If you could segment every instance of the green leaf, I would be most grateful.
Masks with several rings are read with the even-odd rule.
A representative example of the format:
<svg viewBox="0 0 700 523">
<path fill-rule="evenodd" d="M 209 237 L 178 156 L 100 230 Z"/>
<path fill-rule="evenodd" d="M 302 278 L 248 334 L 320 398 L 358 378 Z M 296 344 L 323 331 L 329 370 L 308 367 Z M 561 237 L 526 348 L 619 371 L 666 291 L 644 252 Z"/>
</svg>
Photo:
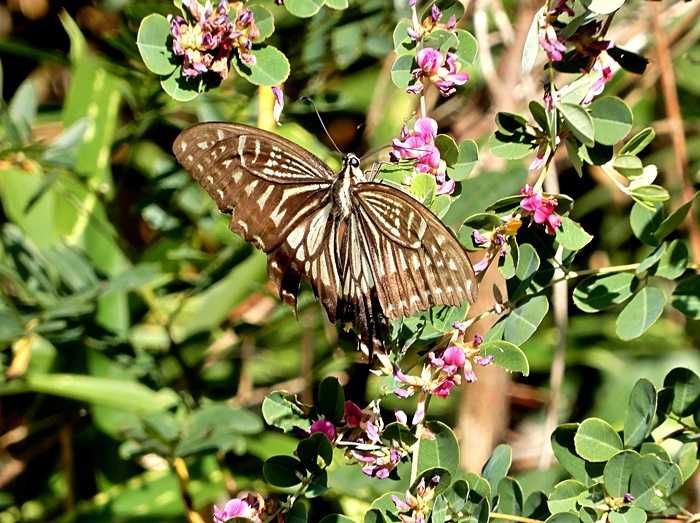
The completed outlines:
<svg viewBox="0 0 700 523">
<path fill-rule="evenodd" d="M 454 164 L 457 160 L 459 152 L 457 145 L 453 138 L 451 136 L 444 134 L 438 134 L 434 140 L 435 145 L 440 152 L 441 159 L 445 161 L 448 166 Z"/>
<path fill-rule="evenodd" d="M 168 95 L 175 100 L 181 102 L 187 102 L 193 100 L 199 95 L 202 88 L 200 79 L 190 79 L 183 76 L 179 67 L 168 77 L 161 81 L 161 86 Z"/>
<path fill-rule="evenodd" d="M 677 229 L 678 229 L 685 219 L 699 193 L 696 193 L 692 199 L 684 204 L 675 211 L 662 222 L 654 233 L 654 236 L 657 241 L 661 241 Z"/>
<path fill-rule="evenodd" d="M 513 478 L 506 477 L 499 482 L 497 491 L 498 501 L 496 510 L 501 513 L 510 514 L 518 516 L 522 514 L 522 509 L 524 502 L 522 489 L 519 483 Z"/>
<path fill-rule="evenodd" d="M 437 28 L 425 36 L 422 46 L 437 49 L 443 53 L 447 53 L 449 49 L 455 48 L 458 44 L 457 36 L 451 31 Z"/>
<path fill-rule="evenodd" d="M 625 446 L 629 448 L 634 448 L 640 445 L 647 437 L 651 432 L 656 411 L 657 399 L 657 393 L 652 383 L 645 379 L 640 379 L 635 384 L 630 394 L 628 406 L 624 423 L 624 434 Z"/>
<path fill-rule="evenodd" d="M 531 23 L 525 40 L 521 62 L 521 71 L 523 74 L 527 74 L 531 71 L 535 64 L 540 47 L 539 42 L 539 21 L 543 14 L 544 8 L 540 8 L 535 14 Z"/>
<path fill-rule="evenodd" d="M 577 104 L 564 102 L 557 106 L 569 128 L 577 139 L 586 145 L 593 145 L 595 135 L 593 121 L 590 115 L 584 108 Z"/>
<path fill-rule="evenodd" d="M 671 389 L 673 393 L 673 399 L 671 405 L 671 411 L 675 414 L 682 417 L 694 414 L 700 406 L 700 377 L 689 369 L 679 367 L 671 370 L 666 376 L 664 380 L 664 387 Z"/>
<path fill-rule="evenodd" d="M 547 313 L 549 308 L 549 304 L 546 296 L 536 296 L 511 311 L 505 320 L 503 339 L 519 346 L 526 342 L 535 332 Z"/>
<path fill-rule="evenodd" d="M 309 510 L 308 507 L 308 503 L 304 500 L 298 499 L 293 505 L 289 511 L 285 514 L 284 519 L 285 523 L 307 523 L 309 519 L 308 514 Z"/>
<path fill-rule="evenodd" d="M 349 0 L 325 0 L 325 5 L 332 9 L 339 10 L 347 9 L 349 5 Z"/>
<path fill-rule="evenodd" d="M 631 110 L 620 98 L 609 96 L 605 96 L 595 100 L 590 107 L 590 113 L 593 119 L 594 126 L 595 140 L 600 143 L 607 145 L 614 145 L 624 138 L 632 128 L 633 115 Z"/>
<path fill-rule="evenodd" d="M 324 3 L 324 0 L 286 0 L 284 4 L 285 8 L 292 14 L 298 17 L 305 18 L 313 16 L 318 12 Z"/>
<path fill-rule="evenodd" d="M 583 248 L 594 238 L 589 234 L 577 223 L 564 215 L 561 221 L 561 227 L 556 232 L 556 238 L 559 244 L 566 249 L 573 251 L 577 251 Z"/>
<path fill-rule="evenodd" d="M 579 309 L 585 312 L 594 313 L 624 302 L 631 297 L 638 283 L 638 281 L 633 273 L 628 272 L 599 276 L 591 276 L 585 279 L 577 285 L 573 292 L 573 300 Z"/>
<path fill-rule="evenodd" d="M 609 424 L 603 420 L 598 418 L 588 418 L 579 425 L 574 440 L 576 451 L 579 455 L 588 461 L 595 462 L 601 462 L 606 461 L 619 451 L 622 450 L 622 442 L 619 436 Z"/>
<path fill-rule="evenodd" d="M 551 513 L 569 512 L 575 510 L 577 501 L 579 495 L 586 491 L 587 487 L 582 483 L 573 479 L 569 479 L 556 484 L 548 497 L 547 505 Z"/>
<path fill-rule="evenodd" d="M 670 199 L 670 194 L 666 189 L 658 185 L 651 184 L 653 185 L 648 185 L 637 187 L 629 191 L 629 194 L 635 201 L 640 203 L 652 211 L 658 203 L 662 203 Z"/>
<path fill-rule="evenodd" d="M 608 462 L 605 466 L 604 473 L 604 483 L 606 491 L 610 496 L 617 497 L 621 497 L 630 492 L 630 481 L 634 468 L 641 459 L 641 457 L 637 452 L 630 450 L 625 450 L 615 454 Z"/>
<path fill-rule="evenodd" d="M 431 514 L 431 523 L 445 523 L 447 516 L 448 505 L 446 500 L 442 495 L 438 495 L 435 499 L 432 509 Z"/>
<path fill-rule="evenodd" d="M 498 486 L 502 479 L 506 477 L 512 462 L 512 450 L 510 446 L 506 444 L 499 444 L 493 451 L 490 457 L 482 469 L 482 476 L 489 484 L 491 488 L 491 492 L 495 497 Z"/>
<path fill-rule="evenodd" d="M 641 175 L 643 172 L 643 163 L 639 157 L 631 155 L 618 155 L 613 162 L 613 166 L 621 175 L 631 178 Z"/>
<path fill-rule="evenodd" d="M 140 383 L 132 381 L 75 374 L 61 374 L 57 373 L 47 374 L 36 373 L 26 376 L 21 392 L 33 392 L 53 395 L 142 415 L 165 410 L 176 404 L 178 400 L 177 395 L 170 389 L 153 390 Z M 11 382 L 0 385 L 0 396 L 10 393 L 20 392 L 15 389 L 5 389 Z"/>
<path fill-rule="evenodd" d="M 675 464 L 664 461 L 653 455 L 644 455 L 634 467 L 630 484 L 630 492 L 635 498 L 633 505 L 647 511 L 656 512 L 662 512 L 667 504 L 665 499 L 676 491 L 682 484 L 682 479 L 680 468 Z"/>
<path fill-rule="evenodd" d="M 255 64 L 249 66 L 243 63 L 237 53 L 234 53 L 233 65 L 239 74 L 253 84 L 263 86 L 275 86 L 280 85 L 285 82 L 289 75 L 290 71 L 290 65 L 288 60 L 284 54 L 275 47 L 268 45 L 259 45 L 254 47 L 250 52 L 256 59 Z"/>
<path fill-rule="evenodd" d="M 229 405 L 218 403 L 211 403 L 203 406 L 195 411 L 188 417 L 185 430 L 175 450 L 176 455 L 183 457 L 191 455 L 199 452 L 215 450 L 219 452 L 225 452 L 233 448 L 236 442 L 236 436 L 257 434 L 262 431 L 263 425 L 258 416 L 244 409 L 234 408 Z"/>
<path fill-rule="evenodd" d="M 608 520 L 612 523 L 646 523 L 647 519 L 647 515 L 645 511 L 633 506 L 627 506 L 615 511 L 609 512 Z"/>
<path fill-rule="evenodd" d="M 274 486 L 284 488 L 293 487 L 299 484 L 306 473 L 302 463 L 298 460 L 290 456 L 280 455 L 269 458 L 263 465 L 263 474 L 267 482 Z"/>
<path fill-rule="evenodd" d="M 496 124 L 500 132 L 506 135 L 511 136 L 518 134 L 524 134 L 527 126 L 527 120 L 522 116 L 516 113 L 504 112 L 499 112 L 496 116 Z"/>
<path fill-rule="evenodd" d="M 497 132 L 489 137 L 488 145 L 492 154 L 497 157 L 505 159 L 511 159 L 513 160 L 525 158 L 535 148 L 530 135 L 521 135 L 517 137 L 517 141 L 512 140 L 512 137 Z"/>
<path fill-rule="evenodd" d="M 653 271 L 655 276 L 673 280 L 678 278 L 683 275 L 687 267 L 689 259 L 689 253 L 685 240 L 677 239 L 672 241 L 663 254 L 655 271 Z"/>
<path fill-rule="evenodd" d="M 397 24 L 393 32 L 393 43 L 396 54 L 401 55 L 415 53 L 417 43 L 408 36 L 408 30 L 412 25 L 410 20 L 402 19 Z"/>
<path fill-rule="evenodd" d="M 688 317 L 694 319 L 700 319 L 700 276 L 696 275 L 682 280 L 674 290 L 671 301 L 672 306 Z"/>
<path fill-rule="evenodd" d="M 324 417 L 335 424 L 339 423 L 343 416 L 344 412 L 344 408 L 345 396 L 344 391 L 337 378 L 333 377 L 326 377 L 319 386 L 317 403 L 319 411 Z"/>
<path fill-rule="evenodd" d="M 262 5 L 254 4 L 249 7 L 253 13 L 256 26 L 259 32 L 259 36 L 255 40 L 256 43 L 261 42 L 270 37 L 274 33 L 275 29 L 274 17 L 270 11 Z"/>
<path fill-rule="evenodd" d="M 391 73 L 391 79 L 396 86 L 402 89 L 406 89 L 412 81 L 412 72 L 414 68 L 414 59 L 413 55 L 402 55 L 397 58 L 392 66 Z"/>
<path fill-rule="evenodd" d="M 536 250 L 531 244 L 525 243 L 518 246 L 518 258 L 515 273 L 515 277 L 519 280 L 524 282 L 530 279 L 540 267 L 540 260 Z"/>
<path fill-rule="evenodd" d="M 623 340 L 628 340 L 636 338 L 642 335 L 660 316 L 663 311 L 666 301 L 666 297 L 663 291 L 657 287 L 647 286 L 640 291 L 628 302 L 620 313 L 616 321 L 616 334 Z"/>
<path fill-rule="evenodd" d="M 419 474 L 428 469 L 438 467 L 443 468 L 452 474 L 456 474 L 459 461 L 459 446 L 455 435 L 451 428 L 440 421 L 430 421 L 425 424 L 434 437 L 427 439 L 421 439 L 419 443 L 419 452 L 417 469 Z"/>
<path fill-rule="evenodd" d="M 524 352 L 517 346 L 509 342 L 501 340 L 484 342 L 480 347 L 482 356 L 493 356 L 495 364 L 511 372 L 520 372 L 525 376 L 529 376 L 529 366 L 527 358 Z"/>
<path fill-rule="evenodd" d="M 347 68 L 359 58 L 362 56 L 364 48 L 364 41 L 365 37 L 362 22 L 344 24 L 331 32 L 331 46 L 336 62 L 340 68 Z"/>
<path fill-rule="evenodd" d="M 262 414 L 266 422 L 270 425 L 281 429 L 286 432 L 288 432 L 299 426 L 303 431 L 308 428 L 310 423 L 304 412 L 298 405 L 293 395 L 280 391 L 275 391 L 264 398 L 262 406 Z"/>
<path fill-rule="evenodd" d="M 461 29 L 456 29 L 456 35 L 458 39 L 458 43 L 455 52 L 458 62 L 463 66 L 471 65 L 475 61 L 478 48 L 478 44 L 476 39 L 472 34 L 465 30 Z"/>
<path fill-rule="evenodd" d="M 556 428 L 550 439 L 553 452 L 558 461 L 567 472 L 580 481 L 588 485 L 592 483 L 592 479 L 591 472 L 586 461 L 579 456 L 576 452 L 575 445 L 575 438 L 579 425 L 575 423 L 567 423 Z"/>
<path fill-rule="evenodd" d="M 635 270 L 635 274 L 641 277 L 648 271 L 654 267 L 659 261 L 665 252 L 667 247 L 667 243 L 662 243 L 647 256 L 641 261 Z"/>
<path fill-rule="evenodd" d="M 694 442 L 685 442 L 674 457 L 674 461 L 678 464 L 682 474 L 682 479 L 684 483 L 692 477 L 697 469 L 700 462 L 698 455 L 698 443 Z M 699 412 L 696 411 L 696 418 Z"/>
<path fill-rule="evenodd" d="M 173 55 L 167 44 L 170 36 L 170 25 L 167 19 L 163 15 L 157 14 L 151 14 L 142 19 L 137 36 L 137 45 L 144 63 L 149 70 L 154 73 L 163 76 L 168 76 L 173 73 L 177 65 L 174 61 Z"/>
<path fill-rule="evenodd" d="M 574 514 L 567 512 L 562 512 L 554 514 L 545 520 L 545 523 L 580 523 L 578 517 Z"/>
<path fill-rule="evenodd" d="M 637 133 L 625 143 L 622 148 L 618 151 L 618 155 L 638 155 L 648 144 L 652 142 L 655 136 L 654 128 L 648 127 L 643 129 Z"/>
<path fill-rule="evenodd" d="M 649 245 L 655 246 L 659 244 L 654 234 L 663 220 L 663 209 L 660 205 L 654 210 L 650 210 L 639 203 L 635 203 L 630 214 L 630 225 L 635 236 L 643 242 Z"/>
<path fill-rule="evenodd" d="M 315 433 L 298 443 L 296 453 L 299 459 L 306 469 L 314 473 L 326 468 L 331 464 L 333 456 L 333 449 L 327 437 L 321 433 Z"/>
<path fill-rule="evenodd" d="M 411 182 L 410 187 L 410 192 L 414 195 L 416 199 L 424 203 L 428 203 L 432 200 L 435 193 L 436 185 L 434 176 L 426 173 L 417 173 Z"/>
</svg>

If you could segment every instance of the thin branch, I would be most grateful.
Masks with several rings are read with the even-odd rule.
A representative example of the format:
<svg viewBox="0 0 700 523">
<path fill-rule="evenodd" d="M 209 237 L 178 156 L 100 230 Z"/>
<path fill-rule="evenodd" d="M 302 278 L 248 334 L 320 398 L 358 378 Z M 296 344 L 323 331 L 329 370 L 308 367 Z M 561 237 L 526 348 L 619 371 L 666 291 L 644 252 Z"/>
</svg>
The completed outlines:
<svg viewBox="0 0 700 523">
<path fill-rule="evenodd" d="M 172 467 L 176 474 L 182 501 L 186 509 L 187 519 L 188 523 L 205 523 L 203 519 L 194 508 L 193 499 L 189 490 L 189 473 L 185 461 L 181 458 L 175 458 L 172 463 Z"/>
<path fill-rule="evenodd" d="M 695 192 L 688 168 L 688 158 L 683 119 L 678 96 L 675 76 L 667 33 L 660 19 L 661 8 L 658 3 L 650 3 L 651 19 L 656 45 L 656 53 L 657 57 L 665 109 L 669 122 L 676 169 L 668 171 L 674 175 L 674 183 L 681 187 L 682 201 L 690 201 L 693 197 Z M 700 261 L 700 227 L 696 221 L 692 210 L 688 215 L 685 222 L 689 232 L 689 236 L 694 262 Z"/>
<path fill-rule="evenodd" d="M 544 523 L 540 520 L 526 517 L 507 514 L 496 512 L 490 512 L 490 519 L 496 519 L 512 521 L 523 523 Z"/>
</svg>

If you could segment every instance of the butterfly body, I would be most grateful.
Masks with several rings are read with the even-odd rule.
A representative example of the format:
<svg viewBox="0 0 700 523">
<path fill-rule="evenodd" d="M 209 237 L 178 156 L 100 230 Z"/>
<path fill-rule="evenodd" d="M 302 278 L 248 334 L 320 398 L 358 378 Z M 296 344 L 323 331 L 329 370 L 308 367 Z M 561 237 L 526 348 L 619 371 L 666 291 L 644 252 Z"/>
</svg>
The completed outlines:
<svg viewBox="0 0 700 523">
<path fill-rule="evenodd" d="M 353 326 L 362 344 L 370 351 L 383 348 L 388 319 L 395 319 L 435 305 L 455 305 L 474 300 L 476 290 L 474 273 L 466 254 L 452 233 L 427 208 L 399 189 L 375 182 L 361 169 L 359 159 L 351 154 L 344 158 L 342 169 L 336 174 L 323 162 L 299 146 L 274 134 L 241 124 L 208 123 L 197 125 L 182 132 L 173 144 L 173 151 L 180 162 L 215 200 L 220 210 L 231 215 L 231 229 L 268 254 L 268 272 L 283 301 L 295 308 L 301 279 L 307 279 L 327 312 L 330 321 Z"/>
</svg>

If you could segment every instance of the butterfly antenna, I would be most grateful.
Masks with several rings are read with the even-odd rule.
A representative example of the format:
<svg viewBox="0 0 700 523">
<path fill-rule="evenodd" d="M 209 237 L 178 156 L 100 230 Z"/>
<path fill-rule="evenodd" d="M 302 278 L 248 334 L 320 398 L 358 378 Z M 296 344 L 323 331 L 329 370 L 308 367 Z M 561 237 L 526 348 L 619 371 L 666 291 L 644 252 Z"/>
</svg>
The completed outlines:
<svg viewBox="0 0 700 523">
<path fill-rule="evenodd" d="M 339 148 L 333 139 L 326 126 L 317 108 L 315 103 L 309 96 L 304 96 L 300 99 L 304 102 L 312 106 L 326 135 L 338 153 L 342 155 L 344 154 Z"/>
</svg>

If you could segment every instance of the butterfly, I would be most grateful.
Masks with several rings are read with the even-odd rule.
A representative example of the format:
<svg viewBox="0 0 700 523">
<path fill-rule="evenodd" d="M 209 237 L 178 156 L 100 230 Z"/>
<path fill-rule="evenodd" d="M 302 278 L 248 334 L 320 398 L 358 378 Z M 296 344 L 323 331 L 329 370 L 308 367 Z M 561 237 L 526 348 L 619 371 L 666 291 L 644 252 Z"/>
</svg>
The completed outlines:
<svg viewBox="0 0 700 523">
<path fill-rule="evenodd" d="M 230 229 L 268 254 L 268 275 L 282 300 L 295 309 L 301 281 L 306 278 L 325 309 L 329 320 L 356 331 L 363 352 L 384 351 L 389 321 L 438 305 L 456 306 L 475 300 L 477 287 L 474 270 L 464 250 L 452 232 L 428 208 L 400 189 L 373 181 L 373 173 L 362 171 L 358 156 L 345 154 L 341 170 L 337 173 L 312 153 L 282 137 L 254 127 L 235 123 L 201 123 L 185 130 L 176 138 L 172 148 L 176 158 L 215 201 L 220 211 L 231 215 Z"/>
</svg>

